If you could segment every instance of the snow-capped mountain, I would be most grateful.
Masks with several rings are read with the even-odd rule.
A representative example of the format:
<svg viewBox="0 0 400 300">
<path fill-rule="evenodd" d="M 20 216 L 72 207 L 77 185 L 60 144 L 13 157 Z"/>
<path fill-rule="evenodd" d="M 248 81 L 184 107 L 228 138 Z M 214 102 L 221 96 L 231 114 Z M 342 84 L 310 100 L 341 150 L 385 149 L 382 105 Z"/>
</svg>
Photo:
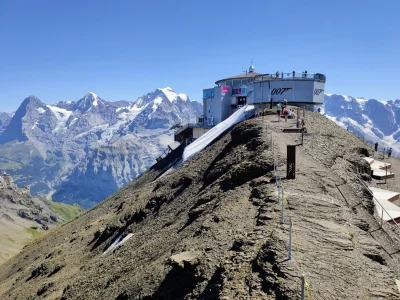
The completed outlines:
<svg viewBox="0 0 400 300">
<path fill-rule="evenodd" d="M 393 156 L 400 157 L 400 99 L 387 101 L 380 101 L 373 99 L 366 100 L 366 99 L 359 97 L 358 98 L 349 96 L 332 94 L 325 94 L 324 113 L 331 119 L 343 127 L 347 128 L 370 143 L 378 142 L 381 152 L 384 148 L 393 147 Z"/>
<path fill-rule="evenodd" d="M 178 123 L 186 123 L 202 113 L 202 104 L 189 99 L 187 95 L 175 93 L 170 87 L 158 89 L 139 98 L 134 102 L 125 101 L 107 102 L 94 93 L 89 93 L 77 101 L 59 102 L 53 105 L 47 105 L 34 96 L 27 97 L 12 117 L 0 116 L 0 130 L 6 124 L 0 137 L 0 168 L 14 176 L 17 184 L 30 186 L 33 194 L 52 196 L 53 200 L 79 204 L 87 208 L 100 201 L 137 176 L 153 163 L 158 154 L 174 141 L 170 127 Z"/>
</svg>

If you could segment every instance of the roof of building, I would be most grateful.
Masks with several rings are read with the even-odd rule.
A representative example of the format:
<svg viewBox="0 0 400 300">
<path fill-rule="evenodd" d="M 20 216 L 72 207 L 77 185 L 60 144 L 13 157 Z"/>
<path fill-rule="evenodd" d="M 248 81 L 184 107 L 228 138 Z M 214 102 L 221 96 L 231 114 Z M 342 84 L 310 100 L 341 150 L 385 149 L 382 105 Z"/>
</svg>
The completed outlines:
<svg viewBox="0 0 400 300">
<path fill-rule="evenodd" d="M 238 75 L 223 79 L 216 81 L 215 84 L 219 84 L 217 83 L 227 80 L 237 79 L 252 78 L 263 74 L 259 73 L 252 71 L 254 72 L 249 72 Z"/>
</svg>

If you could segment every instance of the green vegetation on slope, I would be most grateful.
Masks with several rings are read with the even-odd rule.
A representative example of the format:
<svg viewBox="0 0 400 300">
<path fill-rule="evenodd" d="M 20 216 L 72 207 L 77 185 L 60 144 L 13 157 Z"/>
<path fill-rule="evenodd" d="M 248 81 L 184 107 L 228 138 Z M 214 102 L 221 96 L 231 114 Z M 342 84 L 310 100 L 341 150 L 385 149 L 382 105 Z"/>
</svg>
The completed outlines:
<svg viewBox="0 0 400 300">
<path fill-rule="evenodd" d="M 31 235 L 31 237 L 28 242 L 29 243 L 31 243 L 46 233 L 44 231 L 40 231 L 30 228 L 25 228 L 25 230 L 27 233 Z"/>
<path fill-rule="evenodd" d="M 66 220 L 67 222 L 73 220 L 84 212 L 83 208 L 77 204 L 70 205 L 60 202 L 55 202 L 48 200 L 46 200 L 47 203 L 54 212 L 59 216 Z"/>
</svg>

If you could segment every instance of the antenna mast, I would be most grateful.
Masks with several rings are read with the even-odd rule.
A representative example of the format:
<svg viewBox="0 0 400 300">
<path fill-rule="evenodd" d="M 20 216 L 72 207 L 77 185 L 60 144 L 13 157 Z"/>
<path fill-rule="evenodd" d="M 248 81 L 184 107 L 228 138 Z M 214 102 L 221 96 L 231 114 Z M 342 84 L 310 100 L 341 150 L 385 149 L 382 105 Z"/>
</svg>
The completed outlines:
<svg viewBox="0 0 400 300">
<path fill-rule="evenodd" d="M 248 73 L 247 69 L 243 69 L 243 64 L 242 67 L 242 72 L 245 72 L 247 76 L 247 71 Z"/>
</svg>

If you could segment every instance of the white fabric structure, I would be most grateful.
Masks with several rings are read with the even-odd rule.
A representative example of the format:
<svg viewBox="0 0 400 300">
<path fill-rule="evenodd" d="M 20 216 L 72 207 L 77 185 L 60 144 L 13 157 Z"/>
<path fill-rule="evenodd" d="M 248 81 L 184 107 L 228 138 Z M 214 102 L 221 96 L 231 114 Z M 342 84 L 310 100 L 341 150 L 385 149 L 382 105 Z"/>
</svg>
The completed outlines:
<svg viewBox="0 0 400 300">
<path fill-rule="evenodd" d="M 234 113 L 228 118 L 224 121 L 218 124 L 206 133 L 189 145 L 184 149 L 183 158 L 182 156 L 184 162 L 196 154 L 201 151 L 206 147 L 224 132 L 230 128 L 234 125 L 251 117 L 254 113 L 254 106 L 250 105 L 245 105 Z"/>
<path fill-rule="evenodd" d="M 370 164 L 372 172 L 372 176 L 379 180 L 392 178 L 396 175 L 392 172 L 388 171 L 385 171 L 391 168 L 391 164 L 375 160 L 372 158 L 366 157 L 362 158 L 365 160 Z"/>
<path fill-rule="evenodd" d="M 400 222 L 400 207 L 390 202 L 395 200 L 399 197 L 399 193 L 389 191 L 372 187 L 367 187 L 373 192 L 375 206 L 378 214 L 385 221 L 392 221 L 392 217 L 396 222 Z M 390 215 L 390 216 L 383 211 L 382 206 Z"/>
<path fill-rule="evenodd" d="M 132 232 L 131 234 L 130 232 L 121 242 L 122 234 L 117 238 L 103 254 L 104 255 L 106 255 L 110 253 L 118 247 L 124 244 L 127 240 L 133 236 Z"/>
<path fill-rule="evenodd" d="M 400 193 L 394 192 L 387 190 L 377 188 L 373 187 L 369 187 L 369 188 L 372 192 L 374 197 L 379 201 L 386 201 L 393 202 L 398 199 L 400 198 Z"/>
</svg>

